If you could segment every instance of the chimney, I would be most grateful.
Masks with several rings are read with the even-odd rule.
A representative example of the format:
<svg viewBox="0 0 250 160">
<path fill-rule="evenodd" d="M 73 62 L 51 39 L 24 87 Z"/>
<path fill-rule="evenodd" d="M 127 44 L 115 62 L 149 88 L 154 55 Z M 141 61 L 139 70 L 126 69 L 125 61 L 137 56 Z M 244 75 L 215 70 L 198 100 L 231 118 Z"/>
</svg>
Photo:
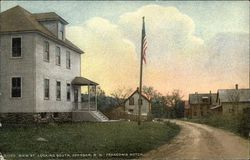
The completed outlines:
<svg viewBox="0 0 250 160">
<path fill-rule="evenodd" d="M 235 87 L 236 90 L 238 90 L 238 84 L 236 84 Z"/>
</svg>

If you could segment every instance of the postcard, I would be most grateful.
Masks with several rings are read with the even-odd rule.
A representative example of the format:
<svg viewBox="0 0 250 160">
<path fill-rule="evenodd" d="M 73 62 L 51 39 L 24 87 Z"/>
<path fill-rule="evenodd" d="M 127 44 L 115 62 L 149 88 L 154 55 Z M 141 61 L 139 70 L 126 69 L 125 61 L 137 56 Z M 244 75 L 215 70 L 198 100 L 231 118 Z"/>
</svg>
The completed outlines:
<svg viewBox="0 0 250 160">
<path fill-rule="evenodd" d="M 0 160 L 47 160 L 118 159 L 173 160 L 187 160 L 250 159 L 250 82 L 249 21 L 249 1 L 1 1 L 0 8 Z"/>
</svg>

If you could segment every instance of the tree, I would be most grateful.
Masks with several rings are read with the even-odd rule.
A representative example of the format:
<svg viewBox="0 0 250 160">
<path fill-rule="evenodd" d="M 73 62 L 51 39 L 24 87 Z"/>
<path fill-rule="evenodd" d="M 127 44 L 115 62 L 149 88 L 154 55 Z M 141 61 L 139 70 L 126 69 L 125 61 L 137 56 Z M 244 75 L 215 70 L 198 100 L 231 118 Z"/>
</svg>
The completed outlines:
<svg viewBox="0 0 250 160">
<path fill-rule="evenodd" d="M 161 118 L 159 117 L 176 118 L 180 118 L 184 116 L 184 104 L 182 100 L 183 96 L 181 93 L 181 91 L 176 89 L 164 96 L 159 92 L 156 90 L 151 86 L 143 86 L 142 91 L 150 100 L 151 98 L 151 111 L 153 116 L 156 117 Z"/>
<path fill-rule="evenodd" d="M 97 99 L 97 105 L 98 109 L 103 110 L 101 111 L 105 110 L 105 109 L 107 106 L 106 102 L 107 102 L 105 93 L 104 89 L 103 91 L 99 85 L 96 89 Z"/>
<path fill-rule="evenodd" d="M 97 99 L 97 106 L 99 110 L 104 111 L 111 109 L 116 106 L 116 102 L 114 98 L 109 96 L 106 96 L 105 91 L 101 89 L 102 88 L 98 86 L 96 89 Z"/>
<path fill-rule="evenodd" d="M 129 95 L 130 94 L 132 93 L 132 89 L 131 88 L 127 89 L 124 87 L 116 89 L 112 94 L 111 92 L 111 96 L 115 99 L 117 107 L 122 106 L 126 105 L 124 104 L 125 100 Z"/>
<path fill-rule="evenodd" d="M 97 96 L 105 96 L 105 91 L 100 88 L 102 87 L 98 86 L 96 89 Z"/>
<path fill-rule="evenodd" d="M 149 86 L 143 86 L 142 89 L 143 94 L 147 96 L 146 97 L 150 99 L 151 101 L 151 115 L 152 113 L 153 117 L 155 117 L 159 118 L 163 116 L 165 112 L 165 108 L 166 108 L 164 105 L 163 100 L 162 102 L 163 97 L 161 93 L 156 90 L 151 86 L 147 87 Z"/>
<path fill-rule="evenodd" d="M 176 90 L 174 90 L 170 93 L 169 93 L 165 96 L 164 96 L 163 100 L 166 105 L 167 109 L 166 109 L 168 113 L 167 112 L 167 117 L 170 118 L 180 118 L 181 115 L 184 110 L 184 106 L 182 104 L 182 99 L 184 96 L 182 95 L 180 90 L 174 89 Z"/>
<path fill-rule="evenodd" d="M 157 94 L 158 94 L 156 90 L 153 90 L 155 89 L 151 86 L 147 87 L 148 86 L 143 86 L 142 89 L 142 93 L 145 94 L 148 99 L 152 99 L 152 98 L 157 96 Z"/>
<path fill-rule="evenodd" d="M 167 105 L 167 106 L 172 107 L 176 107 L 178 102 L 182 100 L 183 96 L 183 94 L 182 96 L 180 90 L 176 90 L 176 89 L 172 91 L 170 95 L 169 93 L 164 97 L 166 97 L 165 102 Z"/>
<path fill-rule="evenodd" d="M 164 105 L 163 100 L 164 96 L 163 96 L 157 95 L 159 96 L 154 96 L 151 100 L 151 112 L 154 118 L 155 117 L 160 118 L 164 116 L 166 112 L 166 108 L 167 108 L 165 104 Z"/>
</svg>

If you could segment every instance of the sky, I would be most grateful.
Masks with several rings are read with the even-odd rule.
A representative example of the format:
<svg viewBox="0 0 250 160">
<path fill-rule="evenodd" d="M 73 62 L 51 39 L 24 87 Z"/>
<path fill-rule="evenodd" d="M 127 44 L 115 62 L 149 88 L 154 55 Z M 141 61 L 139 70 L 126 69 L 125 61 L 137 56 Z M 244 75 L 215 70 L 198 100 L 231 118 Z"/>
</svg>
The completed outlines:
<svg viewBox="0 0 250 160">
<path fill-rule="evenodd" d="M 239 88 L 245 88 L 249 87 L 249 1 L 189 1 L 1 1 L 1 12 L 14 6 L 19 5 L 32 13 L 49 12 L 55 12 L 62 17 L 69 23 L 66 27 L 66 37 L 86 52 L 81 58 L 82 64 L 82 76 L 97 82 L 108 95 L 119 88 L 130 88 L 135 89 L 139 84 L 139 72 L 142 17 L 145 16 L 145 23 L 148 46 L 146 58 L 147 62 L 143 67 L 143 85 L 152 86 L 158 91 L 165 95 L 175 89 L 179 89 L 187 100 L 189 93 L 199 92 L 200 93 L 217 92 L 217 89 L 234 88 L 235 84 L 239 84 Z"/>
</svg>

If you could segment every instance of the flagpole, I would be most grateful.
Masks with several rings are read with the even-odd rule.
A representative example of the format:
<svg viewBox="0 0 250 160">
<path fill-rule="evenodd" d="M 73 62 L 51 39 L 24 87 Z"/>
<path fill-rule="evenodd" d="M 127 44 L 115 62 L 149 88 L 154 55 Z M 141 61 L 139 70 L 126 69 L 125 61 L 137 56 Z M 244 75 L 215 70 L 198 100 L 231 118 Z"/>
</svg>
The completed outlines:
<svg viewBox="0 0 250 160">
<path fill-rule="evenodd" d="M 141 59 L 140 64 L 140 78 L 139 91 L 139 95 L 138 110 L 138 125 L 141 125 L 141 109 L 142 101 L 141 97 L 142 91 L 142 80 L 143 64 L 143 45 L 144 41 L 143 43 L 144 39 L 143 41 L 145 34 L 144 36 L 145 32 L 144 19 L 144 17 L 142 17 L 143 22 L 142 27 L 142 32 L 141 47 L 141 56 L 140 61 Z"/>
</svg>

